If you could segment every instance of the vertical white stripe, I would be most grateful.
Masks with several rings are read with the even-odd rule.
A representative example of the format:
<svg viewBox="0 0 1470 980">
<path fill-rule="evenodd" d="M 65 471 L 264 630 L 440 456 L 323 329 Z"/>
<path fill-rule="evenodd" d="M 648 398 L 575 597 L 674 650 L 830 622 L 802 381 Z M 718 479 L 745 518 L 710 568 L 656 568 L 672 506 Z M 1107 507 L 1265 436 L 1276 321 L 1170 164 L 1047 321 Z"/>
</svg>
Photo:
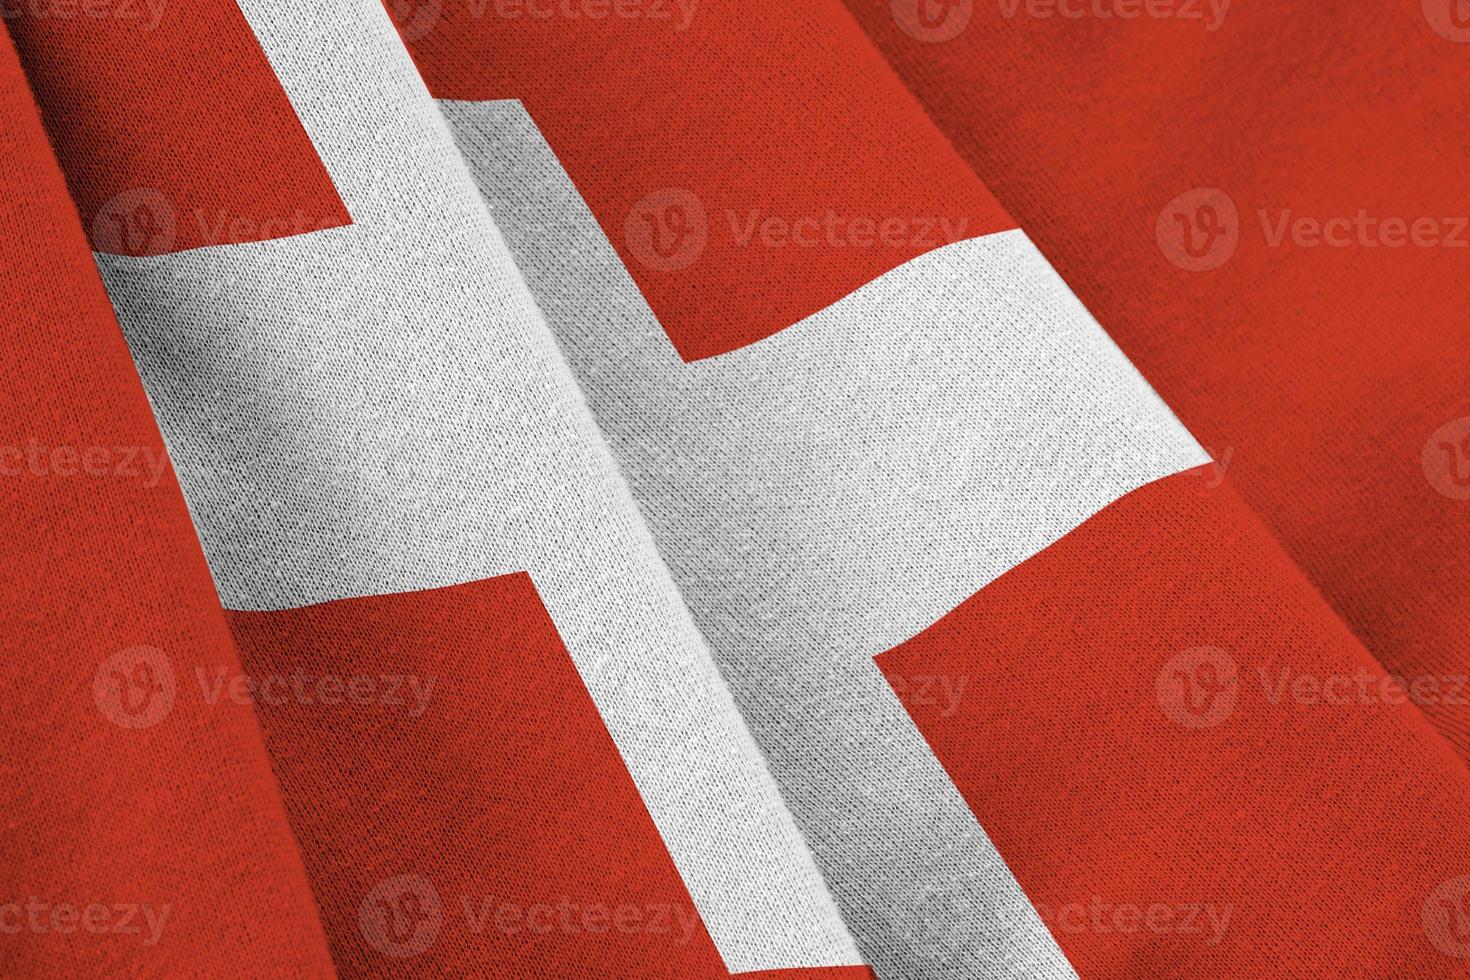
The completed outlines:
<svg viewBox="0 0 1470 980">
<path fill-rule="evenodd" d="M 746 348 L 690 364 L 682 362 L 557 160 L 518 102 L 439 102 L 628 478 L 665 556 L 867 956 L 885 977 L 1068 976 L 1070 969 L 1004 864 L 871 659 L 926 627 L 1006 570 L 1035 553 L 1132 488 L 1203 462 L 1207 458 L 1019 231 L 967 241 L 918 257 L 796 325 Z"/>
<path fill-rule="evenodd" d="M 209 248 L 156 258 L 98 257 L 184 485 L 222 600 L 231 609 L 278 609 L 350 596 L 417 590 L 528 569 L 605 719 L 721 953 L 733 971 L 860 963 L 854 945 L 627 492 L 573 380 L 384 11 L 375 0 L 285 7 L 262 0 L 246 0 L 242 6 L 356 223 L 282 240 Z"/>
</svg>

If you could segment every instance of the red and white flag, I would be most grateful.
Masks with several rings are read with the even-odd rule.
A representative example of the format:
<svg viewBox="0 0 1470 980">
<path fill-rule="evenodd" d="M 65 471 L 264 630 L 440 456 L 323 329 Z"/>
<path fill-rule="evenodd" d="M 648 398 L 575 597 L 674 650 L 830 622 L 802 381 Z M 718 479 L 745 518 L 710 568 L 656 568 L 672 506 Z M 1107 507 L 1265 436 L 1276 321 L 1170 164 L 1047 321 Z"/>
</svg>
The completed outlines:
<svg viewBox="0 0 1470 980">
<path fill-rule="evenodd" d="M 0 439 L 0 633 L 9 703 L 0 721 L 0 974 L 7 976 L 654 978 L 776 980 L 1470 976 L 1470 307 L 1464 130 L 1470 3 L 1408 0 L 1347 10 L 1209 0 L 754 0 L 341 0 L 292 6 L 256 0 L 3 0 L 0 238 L 11 258 Z"/>
</svg>

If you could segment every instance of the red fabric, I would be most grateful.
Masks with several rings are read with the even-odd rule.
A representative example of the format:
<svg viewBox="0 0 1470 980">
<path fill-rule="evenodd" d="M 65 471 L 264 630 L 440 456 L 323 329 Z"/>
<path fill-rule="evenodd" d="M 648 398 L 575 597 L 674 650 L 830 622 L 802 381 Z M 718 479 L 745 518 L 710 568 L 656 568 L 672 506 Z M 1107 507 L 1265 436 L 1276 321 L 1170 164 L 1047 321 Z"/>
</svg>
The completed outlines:
<svg viewBox="0 0 1470 980">
<path fill-rule="evenodd" d="M 1019 3 L 849 1 L 897 76 L 837 4 L 704 7 L 684 29 L 638 21 L 481 17 L 467 0 L 399 16 L 436 95 L 523 99 L 688 361 L 765 338 L 944 240 L 1011 228 L 1010 210 L 1228 472 L 1244 498 L 1189 473 L 1135 491 L 877 661 L 1078 970 L 1085 976 L 1469 975 L 1468 878 L 1470 707 L 1456 679 L 1470 673 L 1470 397 L 1466 394 L 1463 116 L 1470 49 L 1445 40 L 1451 9 L 1409 0 L 1332 11 L 1296 4 L 1233 6 L 1218 32 L 1171 21 L 1016 17 Z M 7 703 L 0 768 L 0 974 L 320 976 L 343 972 L 697 978 L 728 975 L 528 576 L 273 612 L 222 615 L 183 502 L 87 248 L 139 255 L 291 235 L 352 220 L 234 4 L 165 4 L 160 24 L 5 10 L 26 69 L 0 44 L 5 246 L 17 259 L 0 288 L 10 326 L 0 407 L 0 514 L 9 547 L 0 580 Z M 372 711 L 235 693 L 243 678 L 291 683 L 298 674 L 373 681 L 412 674 L 433 686 L 421 707 L 402 682 Z M 1272 243 L 1279 219 L 1349 222 L 1362 212 L 1378 221 L 1377 244 Z M 1437 244 L 1384 244 L 1387 217 L 1437 220 Z M 852 967 L 746 973 L 755 980 L 860 980 L 872 971 Z M 959 10 L 967 20 L 946 40 L 917 40 Z M 901 223 L 901 242 L 873 243 L 886 219 Z M 547 931 L 506 928 L 532 910 Z M 32 103 L 26 75 L 44 107 L 53 150 Z"/>
<path fill-rule="evenodd" d="M 1447 468 L 1470 469 L 1469 416 L 1470 231 L 1466 230 L 1464 119 L 1470 87 L 1470 47 L 1446 39 L 1450 0 L 1397 0 L 1332 6 L 1304 2 L 1232 3 L 1219 30 L 1176 19 L 1033 18 L 997 3 L 963 3 L 971 18 L 962 33 L 940 44 L 918 41 L 896 25 L 889 0 L 847 0 L 925 108 L 1183 421 L 1228 466 L 1231 479 L 1342 618 L 1387 668 L 1409 676 L 1470 674 L 1470 520 Z M 1236 251 L 1210 272 L 1189 272 L 1169 262 L 1155 231 L 1171 209 L 1195 221 L 1191 198 L 1172 203 L 1197 187 L 1228 193 L 1239 215 L 1227 223 Z M 1271 244 L 1288 208 L 1290 220 L 1338 221 L 1327 233 L 1348 246 Z M 1358 213 L 1369 219 L 1433 219 L 1441 245 L 1427 247 L 1373 225 L 1359 237 Z M 1463 755 L 1470 751 L 1470 707 L 1437 704 L 1426 709 Z"/>
<path fill-rule="evenodd" d="M 444 589 L 337 601 L 293 610 L 228 613 L 272 751 L 339 966 L 352 976 L 451 975 L 641 978 L 724 978 L 728 975 L 613 742 L 527 575 L 519 574 Z"/>
<path fill-rule="evenodd" d="M 0 716 L 0 789 L 4 818 L 0 842 L 0 974 L 7 976 L 326 976 L 333 972 L 314 904 L 251 709 L 234 705 L 209 706 L 184 696 L 190 669 L 238 671 L 238 663 L 202 554 L 145 398 L 9 40 L 0 32 L 0 184 L 0 220 L 11 261 L 0 287 L 6 323 L 5 382 L 0 388 L 0 516 L 6 548 L 0 571 L 0 650 L 6 705 Z"/>
<path fill-rule="evenodd" d="M 702 4 L 683 30 L 677 4 L 646 7 L 672 11 L 668 22 L 645 18 L 501 16 L 478 0 L 448 0 L 426 31 L 423 5 L 390 5 L 431 91 L 439 99 L 521 99 L 612 242 L 685 361 L 726 352 L 764 338 L 829 305 L 895 266 L 951 241 L 1015 227 L 1014 223 L 940 135 L 838 3 L 796 5 L 768 0 L 738 4 Z"/>
<path fill-rule="evenodd" d="M 876 980 L 876 976 L 870 967 L 847 967 L 810 968 L 763 971 L 732 974 L 733 980 Z"/>
<path fill-rule="evenodd" d="M 1067 537 L 1001 577 L 923 633 L 876 660 L 1080 975 L 1085 977 L 1462 976 L 1470 942 L 1428 928 L 1436 888 L 1470 871 L 1470 843 L 1457 831 L 1470 817 L 1470 778 L 1447 745 L 1335 616 L 1237 496 L 1202 469 L 1153 483 L 1108 506 Z"/>
<path fill-rule="evenodd" d="M 133 8 L 139 16 L 64 16 L 42 4 L 21 3 L 5 6 L 6 19 L 95 250 L 128 255 L 163 254 L 197 247 L 273 239 L 352 222 L 239 7 L 230 0 L 191 0 L 187 3 L 119 5 L 111 13 Z"/>
</svg>

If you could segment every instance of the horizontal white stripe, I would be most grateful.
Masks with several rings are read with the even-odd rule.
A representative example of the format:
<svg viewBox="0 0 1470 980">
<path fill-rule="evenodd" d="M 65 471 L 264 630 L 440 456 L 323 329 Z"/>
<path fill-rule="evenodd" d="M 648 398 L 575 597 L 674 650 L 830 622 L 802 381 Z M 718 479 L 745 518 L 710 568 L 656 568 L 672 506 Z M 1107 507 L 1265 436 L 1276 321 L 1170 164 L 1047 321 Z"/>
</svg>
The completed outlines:
<svg viewBox="0 0 1470 980">
<path fill-rule="evenodd" d="M 857 963 L 858 953 L 636 511 L 572 379 L 467 174 L 444 125 L 379 4 L 371 0 L 286 8 L 261 0 L 242 4 L 356 224 L 292 238 L 141 259 L 104 255 L 97 257 L 167 439 L 225 606 L 237 609 L 280 609 L 345 597 L 418 590 L 528 569 L 602 713 L 723 957 L 732 971 Z"/>
<path fill-rule="evenodd" d="M 474 174 L 616 453 L 670 566 L 866 954 L 885 977 L 1069 976 L 1070 968 L 870 658 L 922 630 L 1006 570 L 1055 541 L 1102 507 L 1142 484 L 1204 462 L 1205 456 L 1019 230 L 961 242 L 907 263 L 800 323 L 747 348 L 689 364 L 682 362 L 562 168 L 518 102 L 440 102 Z"/>
</svg>

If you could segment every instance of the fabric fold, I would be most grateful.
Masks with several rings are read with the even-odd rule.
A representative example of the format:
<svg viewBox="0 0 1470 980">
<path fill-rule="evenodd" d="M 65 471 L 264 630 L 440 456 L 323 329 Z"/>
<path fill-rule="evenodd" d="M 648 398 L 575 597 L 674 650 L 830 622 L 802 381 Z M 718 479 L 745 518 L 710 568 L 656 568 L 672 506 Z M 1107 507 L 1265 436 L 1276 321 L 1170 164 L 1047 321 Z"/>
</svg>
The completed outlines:
<svg viewBox="0 0 1470 980">
<path fill-rule="evenodd" d="M 175 477 L 9 37 L 0 30 L 0 99 L 6 124 L 0 140 L 5 186 L 0 215 L 10 268 L 0 288 L 6 310 L 5 385 L 0 390 L 0 514 L 7 544 L 0 570 L 0 648 L 4 651 L 7 706 L 0 723 L 0 783 L 5 831 L 0 840 L 0 971 L 10 976 L 233 975 L 334 976 L 319 915 L 251 707 L 227 701 L 211 703 L 192 694 L 198 676 L 240 672 L 239 661 Z"/>
</svg>

